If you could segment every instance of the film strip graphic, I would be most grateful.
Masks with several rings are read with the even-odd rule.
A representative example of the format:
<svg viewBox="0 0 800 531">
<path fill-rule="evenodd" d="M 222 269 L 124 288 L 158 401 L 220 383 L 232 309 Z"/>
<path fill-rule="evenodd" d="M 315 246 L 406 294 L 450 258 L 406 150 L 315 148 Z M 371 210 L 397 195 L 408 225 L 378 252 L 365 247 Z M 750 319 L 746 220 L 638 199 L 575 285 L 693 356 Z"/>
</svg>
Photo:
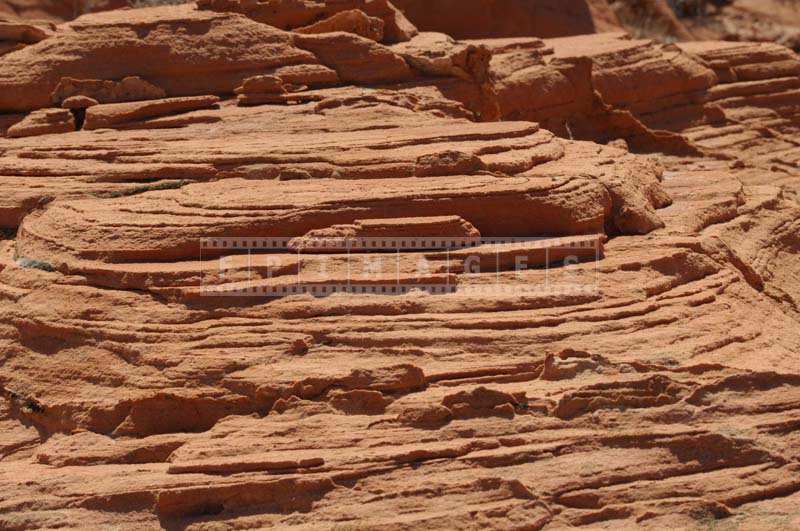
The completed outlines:
<svg viewBox="0 0 800 531">
<path fill-rule="evenodd" d="M 201 294 L 206 296 L 267 297 L 283 297 L 306 294 L 321 297 L 344 293 L 358 295 L 401 295 L 413 292 L 424 292 L 435 295 L 447 294 L 478 295 L 517 295 L 561 292 L 575 293 L 596 292 L 599 286 L 597 263 L 602 258 L 604 235 L 588 235 L 549 238 L 541 237 L 413 237 L 409 236 L 361 237 L 214 237 L 201 239 L 200 263 L 204 265 L 201 277 Z M 560 269 L 564 266 L 594 262 L 593 274 L 587 275 L 585 266 L 579 276 L 559 275 L 551 280 L 550 269 Z M 528 269 L 545 270 L 544 282 L 521 281 L 512 275 Z M 308 268 L 329 262 L 336 263 L 337 273 L 329 276 L 309 274 Z M 390 266 L 387 270 L 359 268 L 360 262 L 387 260 Z M 408 270 L 409 262 L 416 258 L 423 266 L 417 272 Z M 292 255 L 297 259 L 288 266 L 286 257 Z"/>
<path fill-rule="evenodd" d="M 543 249 L 556 247 L 567 249 L 602 249 L 602 235 L 594 235 L 555 237 L 417 237 L 405 236 L 383 237 L 238 237 L 214 237 L 201 239 L 201 249 L 208 252 L 261 251 L 297 252 L 306 250 L 316 252 L 348 250 L 355 252 L 369 252 L 380 251 L 384 252 L 434 250 L 452 250 L 482 247 L 489 245 L 507 245 L 511 244 L 530 249 Z"/>
<path fill-rule="evenodd" d="M 284 297 L 294 295 L 308 294 L 321 297 L 337 294 L 390 295 L 401 295 L 417 291 L 421 291 L 433 294 L 439 294 L 456 293 L 457 285 L 417 284 L 361 284 L 357 282 L 350 284 L 312 283 L 297 283 L 290 285 L 282 285 L 272 286 L 256 285 L 236 287 L 227 285 L 205 286 L 204 294 L 210 296 L 241 296 Z"/>
</svg>

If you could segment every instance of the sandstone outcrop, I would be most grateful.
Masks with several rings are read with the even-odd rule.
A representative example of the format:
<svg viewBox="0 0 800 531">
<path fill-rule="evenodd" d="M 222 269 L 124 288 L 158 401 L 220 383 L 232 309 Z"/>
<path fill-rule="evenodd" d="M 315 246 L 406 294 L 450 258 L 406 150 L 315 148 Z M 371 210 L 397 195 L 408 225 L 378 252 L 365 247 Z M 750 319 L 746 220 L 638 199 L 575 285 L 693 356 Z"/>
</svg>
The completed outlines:
<svg viewBox="0 0 800 531">
<path fill-rule="evenodd" d="M 43 21 L 27 21 L 17 20 L 13 17 L 4 16 L 0 11 L 0 56 L 23 49 L 28 45 L 37 43 L 46 39 L 52 35 L 55 28 L 54 24 Z"/>
<path fill-rule="evenodd" d="M 56 86 L 51 95 L 52 102 L 59 105 L 69 98 L 78 97 L 92 98 L 100 103 L 117 103 L 165 98 L 166 94 L 162 89 L 136 76 L 128 76 L 118 82 L 112 80 L 78 79 L 67 77 L 62 78 Z"/>
<path fill-rule="evenodd" d="M 44 41 L 3 57 L 0 78 L 0 111 L 10 111 L 35 109 L 49 104 L 53 92 L 63 77 L 83 79 L 120 80 L 129 76 L 139 76 L 163 90 L 167 96 L 190 96 L 231 92 L 245 78 L 262 73 L 266 69 L 299 64 L 318 62 L 312 53 L 295 47 L 289 34 L 234 14 L 198 10 L 189 4 L 128 11 L 123 10 L 85 16 L 66 25 L 65 30 Z M 110 57 L 118 58 L 113 61 L 105 61 Z"/>
<path fill-rule="evenodd" d="M 800 390 L 800 203 L 800 58 L 779 43 L 707 41 L 665 45 L 617 32 L 540 38 L 489 22 L 468 40 L 440 32 L 462 14 L 424 23 L 400 0 L 408 19 L 386 0 L 206 0 L 193 4 L 94 13 L 57 26 L 46 39 L 0 57 L 0 403 L 0 529 L 76 528 L 167 529 L 333 528 L 491 529 L 797 527 Z"/>
<path fill-rule="evenodd" d="M 383 40 L 385 23 L 382 19 L 375 17 L 371 17 L 362 11 L 357 9 L 339 12 L 321 21 L 305 26 L 293 29 L 295 32 L 308 34 L 325 33 L 340 31 L 351 33 L 379 42 Z"/>
<path fill-rule="evenodd" d="M 0 41 L 13 42 L 17 42 L 25 44 L 35 44 L 51 36 L 52 32 L 53 26 L 44 24 L 34 24 L 4 21 L 0 20 Z"/>
<path fill-rule="evenodd" d="M 61 109 L 45 108 L 30 113 L 22 120 L 9 127 L 7 131 L 7 135 L 13 138 L 70 132 L 75 130 L 75 123 L 72 115 L 67 109 Z"/>
<path fill-rule="evenodd" d="M 171 98 L 141 102 L 134 102 L 94 105 L 86 112 L 84 128 L 88 130 L 113 127 L 128 123 L 204 109 L 213 108 L 219 101 L 218 96 L 198 96 L 194 97 Z"/>
</svg>

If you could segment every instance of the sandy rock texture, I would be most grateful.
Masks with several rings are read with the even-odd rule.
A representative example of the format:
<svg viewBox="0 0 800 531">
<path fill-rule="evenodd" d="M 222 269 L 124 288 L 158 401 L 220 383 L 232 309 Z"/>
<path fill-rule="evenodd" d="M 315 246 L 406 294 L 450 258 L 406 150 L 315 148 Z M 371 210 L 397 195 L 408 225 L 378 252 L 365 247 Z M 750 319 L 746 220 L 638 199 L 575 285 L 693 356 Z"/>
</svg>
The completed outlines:
<svg viewBox="0 0 800 531">
<path fill-rule="evenodd" d="M 7 31 L 21 46 L 0 56 L 0 529 L 570 529 L 793 529 L 800 519 L 800 56 L 778 43 L 709 40 L 664 44 L 616 31 L 597 33 L 600 8 L 587 4 L 585 27 L 561 1 L 563 24 L 581 35 L 532 36 L 524 18 L 463 34 L 455 28 L 478 2 L 463 2 L 463 12 L 418 18 L 412 0 L 201 0 L 195 3 L 89 14 L 39 31 L 29 21 Z M 525 2 L 496 2 L 505 11 Z"/>
</svg>

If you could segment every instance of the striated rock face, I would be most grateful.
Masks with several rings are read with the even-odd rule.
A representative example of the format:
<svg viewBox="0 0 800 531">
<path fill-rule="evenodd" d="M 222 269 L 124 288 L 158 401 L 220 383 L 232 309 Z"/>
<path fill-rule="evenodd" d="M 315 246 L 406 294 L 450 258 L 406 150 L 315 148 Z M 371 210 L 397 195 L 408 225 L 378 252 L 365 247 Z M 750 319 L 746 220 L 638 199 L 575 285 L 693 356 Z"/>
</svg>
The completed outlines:
<svg viewBox="0 0 800 531">
<path fill-rule="evenodd" d="M 620 529 L 793 528 L 799 527 L 800 279 L 800 57 L 780 44 L 712 41 L 663 45 L 617 32 L 542 39 L 485 24 L 469 40 L 439 32 L 463 13 L 422 22 L 402 0 L 408 19 L 386 0 L 209 0 L 191 4 L 97 13 L 57 26 L 43 39 L 0 57 L 0 377 L 0 528 L 229 529 L 288 528 L 525 529 L 608 528 Z"/>
<path fill-rule="evenodd" d="M 0 58 L 0 110 L 9 111 L 34 109 L 46 105 L 63 77 L 83 79 L 119 80 L 129 76 L 138 76 L 163 90 L 169 96 L 194 95 L 231 92 L 245 78 L 275 67 L 317 62 L 314 55 L 293 45 L 291 35 L 237 15 L 196 10 L 188 4 L 130 11 L 113 11 L 96 15 L 88 15 L 66 25 L 64 29 L 46 41 Z"/>
</svg>

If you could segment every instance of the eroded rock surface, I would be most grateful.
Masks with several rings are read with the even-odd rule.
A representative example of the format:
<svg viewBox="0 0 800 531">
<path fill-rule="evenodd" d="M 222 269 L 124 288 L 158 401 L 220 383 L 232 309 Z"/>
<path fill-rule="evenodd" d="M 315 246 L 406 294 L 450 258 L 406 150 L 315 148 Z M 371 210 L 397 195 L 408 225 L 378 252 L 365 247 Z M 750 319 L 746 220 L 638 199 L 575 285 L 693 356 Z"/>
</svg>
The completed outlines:
<svg viewBox="0 0 800 531">
<path fill-rule="evenodd" d="M 45 39 L 0 57 L 0 391 L 0 529 L 95 528 L 533 528 L 797 528 L 799 478 L 800 350 L 800 170 L 800 58 L 780 44 L 712 41 L 663 45 L 617 32 L 544 39 L 510 33 L 463 40 L 414 25 L 387 1 L 212 0 L 191 4 L 92 14 L 58 26 Z"/>
</svg>

